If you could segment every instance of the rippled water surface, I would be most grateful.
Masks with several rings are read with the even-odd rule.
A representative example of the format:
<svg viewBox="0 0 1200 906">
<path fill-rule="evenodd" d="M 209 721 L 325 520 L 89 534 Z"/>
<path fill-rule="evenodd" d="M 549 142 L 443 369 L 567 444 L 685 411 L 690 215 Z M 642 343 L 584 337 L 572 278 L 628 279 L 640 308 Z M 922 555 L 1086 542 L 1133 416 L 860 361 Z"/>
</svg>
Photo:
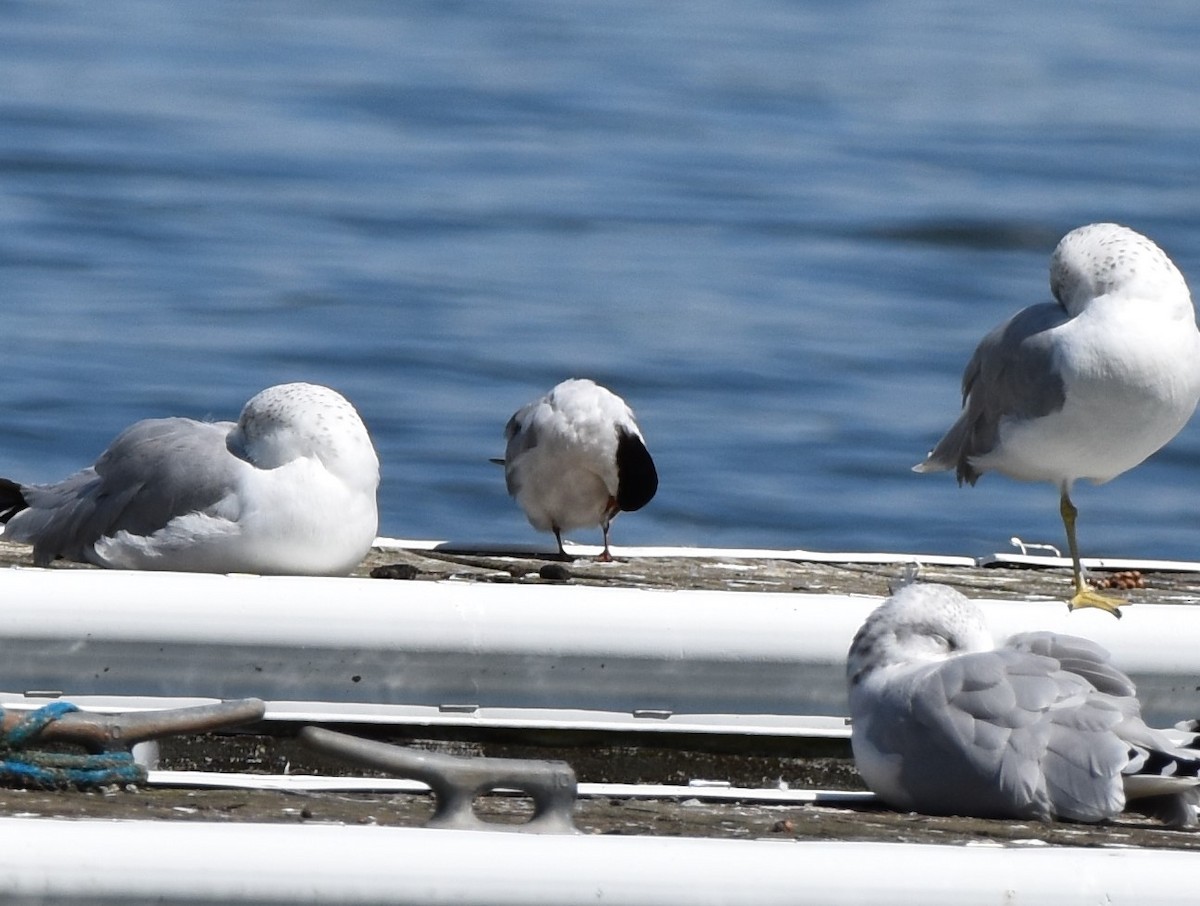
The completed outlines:
<svg viewBox="0 0 1200 906">
<path fill-rule="evenodd" d="M 634 405 L 663 477 L 649 508 L 616 522 L 616 542 L 984 553 L 1007 548 L 1011 535 L 1062 543 L 1055 490 L 988 476 L 974 490 L 909 471 L 957 414 L 959 374 L 981 334 L 1020 306 L 1048 298 L 1047 257 L 1062 232 L 1089 220 L 1118 220 L 1155 237 L 1196 285 L 1200 279 L 1200 21 L 1191 2 L 1110 3 L 834 2 L 559 3 L 211 2 L 2 3 L 0 11 L 0 285 L 3 296 L 0 473 L 24 480 L 54 480 L 91 461 L 126 423 L 151 415 L 234 418 L 246 398 L 270 383 L 304 378 L 338 387 L 362 410 L 383 458 L 382 532 L 393 536 L 525 542 L 535 538 L 491 464 L 510 413 L 566 376 L 595 376 Z M 1077 491 L 1085 554 L 1200 558 L 1200 430 L 1194 422 L 1163 453 L 1108 486 Z"/>
</svg>

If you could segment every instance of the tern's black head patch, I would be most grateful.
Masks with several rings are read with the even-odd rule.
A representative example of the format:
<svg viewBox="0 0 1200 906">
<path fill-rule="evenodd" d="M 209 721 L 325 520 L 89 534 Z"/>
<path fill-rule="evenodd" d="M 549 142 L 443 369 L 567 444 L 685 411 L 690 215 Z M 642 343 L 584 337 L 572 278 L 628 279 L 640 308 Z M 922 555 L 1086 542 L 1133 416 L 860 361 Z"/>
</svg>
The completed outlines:
<svg viewBox="0 0 1200 906">
<path fill-rule="evenodd" d="M 618 443 L 616 457 L 618 476 L 617 504 L 621 511 L 635 511 L 646 505 L 655 495 L 658 485 L 658 477 L 654 463 L 642 440 L 633 434 L 618 428 Z"/>
</svg>

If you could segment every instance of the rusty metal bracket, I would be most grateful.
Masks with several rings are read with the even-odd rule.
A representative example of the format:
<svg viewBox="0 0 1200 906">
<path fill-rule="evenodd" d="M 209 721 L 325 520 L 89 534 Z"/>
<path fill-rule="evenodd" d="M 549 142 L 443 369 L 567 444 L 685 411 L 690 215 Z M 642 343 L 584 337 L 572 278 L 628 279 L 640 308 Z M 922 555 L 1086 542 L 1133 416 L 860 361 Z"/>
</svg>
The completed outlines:
<svg viewBox="0 0 1200 906">
<path fill-rule="evenodd" d="M 436 799 L 435 812 L 426 825 L 430 827 L 465 829 L 509 830 L 533 833 L 576 833 L 573 816 L 577 787 L 575 772 L 567 762 L 483 757 L 464 757 L 413 749 L 347 735 L 310 725 L 299 730 L 299 739 L 304 745 L 316 751 L 405 778 L 418 780 L 429 785 Z M 523 825 L 505 825 L 483 821 L 474 812 L 472 806 L 477 796 L 500 790 L 513 790 L 528 795 L 534 802 L 534 816 Z"/>
</svg>

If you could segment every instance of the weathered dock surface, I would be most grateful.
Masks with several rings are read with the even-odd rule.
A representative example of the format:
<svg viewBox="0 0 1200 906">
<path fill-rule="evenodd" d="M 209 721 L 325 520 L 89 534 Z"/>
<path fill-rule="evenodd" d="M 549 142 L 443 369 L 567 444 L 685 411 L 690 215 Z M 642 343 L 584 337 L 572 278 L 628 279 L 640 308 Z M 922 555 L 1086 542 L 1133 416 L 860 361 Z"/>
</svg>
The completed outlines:
<svg viewBox="0 0 1200 906">
<path fill-rule="evenodd" d="M 775 804 L 752 801 L 713 801 L 698 787 L 693 795 L 674 798 L 580 797 L 575 810 L 575 824 L 582 833 L 751 839 L 835 840 L 911 843 L 1140 847 L 1200 851 L 1200 831 L 1168 829 L 1153 819 L 1126 812 L 1119 820 L 1098 826 L 929 816 L 895 812 L 874 804 Z M 0 789 L 0 815 L 219 822 L 324 823 L 420 827 L 433 812 L 433 798 L 424 794 L 381 792 L 288 792 L 233 789 L 129 788 L 86 792 Z M 653 776 L 677 781 L 689 777 L 737 777 L 771 786 L 783 780 L 795 789 L 817 787 L 827 790 L 862 788 L 849 758 L 796 758 L 718 757 L 694 753 L 596 749 L 589 752 L 479 746 L 478 753 L 499 756 L 564 758 L 573 764 L 583 783 L 599 777 Z M 165 766 L 276 772 L 286 765 L 294 774 L 314 770 L 326 775 L 363 772 L 304 759 L 291 741 L 271 736 L 181 738 L 166 748 Z M 530 801 L 518 796 L 489 795 L 477 801 L 474 812 L 483 820 L 501 825 L 522 823 L 531 816 Z M 462 755 L 472 750 L 456 744 L 454 751 Z"/>
<path fill-rule="evenodd" d="M 694 556 L 620 556 L 612 563 L 601 563 L 586 555 L 567 563 L 521 554 L 508 556 L 452 550 L 374 549 L 355 574 L 415 580 L 461 580 L 514 583 L 568 582 L 611 587 L 845 594 L 886 596 L 910 564 L 919 565 L 921 580 L 952 585 L 968 596 L 1002 599 L 1067 600 L 1071 587 L 1070 569 L 991 566 L 942 565 L 922 555 L 900 556 L 893 562 L 867 562 L 847 553 L 845 560 L 824 562 L 799 555 L 762 557 L 698 553 Z M 1094 571 L 1096 580 L 1108 579 L 1133 606 L 1139 603 L 1200 604 L 1200 571 L 1139 571 L 1136 578 L 1125 576 L 1126 570 Z M 1140 586 L 1126 588 L 1130 578 Z"/>
<path fill-rule="evenodd" d="M 942 565 L 936 557 L 898 555 L 890 562 L 869 562 L 852 553 L 839 560 L 806 559 L 804 555 L 740 556 L 732 552 L 716 555 L 700 551 L 691 556 L 624 556 L 618 547 L 614 563 L 602 563 L 585 554 L 569 562 L 527 552 L 471 551 L 468 546 L 396 548 L 390 547 L 373 549 L 352 575 L 394 580 L 550 584 L 566 582 L 607 587 L 883 595 L 902 577 L 908 564 L 919 564 L 921 579 L 951 585 L 971 597 L 1066 601 L 1071 581 L 1069 569 L 992 566 Z M 1200 604 L 1200 571 L 1139 570 L 1138 587 L 1121 587 L 1119 593 L 1131 603 Z M 0 566 L 32 566 L 30 547 L 0 539 Z M 51 569 L 94 569 L 88 565 L 58 561 Z M 1097 580 L 1122 575 L 1123 571 L 1092 570 Z"/>
<path fill-rule="evenodd" d="M 738 556 L 725 552 L 680 556 L 624 556 L 619 549 L 615 563 L 599 563 L 587 556 L 565 563 L 527 553 L 391 547 L 373 551 L 354 574 L 386 581 L 447 581 L 538 584 L 565 583 L 635 588 L 885 595 L 904 574 L 906 561 L 921 562 L 921 578 L 953 585 L 972 597 L 1064 601 L 1070 582 L 1069 570 L 930 564 L 927 557 L 899 558 L 894 562 L 820 562 L 799 556 Z M 591 833 L 947 842 L 1041 842 L 1057 845 L 1200 849 L 1200 833 L 1168 829 L 1132 814 L 1100 827 L 905 815 L 874 806 L 707 801 L 699 789 L 695 795 L 677 799 L 581 798 L 577 814 L 579 829 Z M 431 811 L 430 797 L 420 794 L 297 792 L 144 788 L 90 793 L 0 790 L 0 814 L 287 822 L 333 821 L 362 824 L 419 825 Z M 574 766 L 581 782 L 646 782 L 684 784 L 697 779 L 751 786 L 861 790 L 844 741 L 798 742 L 795 752 L 733 754 L 595 745 L 564 749 L 477 742 L 415 741 L 419 744 L 469 753 L 565 759 Z M 357 769 L 315 761 L 286 736 L 262 734 L 192 737 L 163 744 L 163 767 L 267 773 L 315 771 L 359 775 Z M 1127 580 L 1140 586 L 1121 590 L 1132 606 L 1144 603 L 1190 605 L 1200 602 L 1200 572 L 1147 570 Z M 520 797 L 488 796 L 476 808 L 485 819 L 515 823 L 528 814 L 529 803 Z M 0 541 L 0 566 L 31 566 L 28 547 Z M 62 562 L 55 569 L 91 568 Z"/>
</svg>

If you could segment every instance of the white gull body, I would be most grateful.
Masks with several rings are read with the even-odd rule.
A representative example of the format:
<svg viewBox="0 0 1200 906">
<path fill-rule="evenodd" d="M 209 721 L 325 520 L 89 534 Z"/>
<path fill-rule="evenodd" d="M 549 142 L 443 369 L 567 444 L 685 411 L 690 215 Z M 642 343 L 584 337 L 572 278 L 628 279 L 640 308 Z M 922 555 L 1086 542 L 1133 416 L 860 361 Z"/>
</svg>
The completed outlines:
<svg viewBox="0 0 1200 906">
<path fill-rule="evenodd" d="M 1055 302 L 1029 306 L 989 333 L 979 344 L 963 375 L 963 412 L 916 472 L 955 470 L 960 482 L 974 483 L 986 471 L 996 471 L 1019 480 L 1052 482 L 1060 489 L 1060 507 L 1076 572 L 1075 606 L 1100 606 L 1117 613 L 1114 602 L 1084 588 L 1075 534 L 1075 509 L 1068 496 L 1074 480 L 1104 483 L 1142 462 L 1174 437 L 1191 417 L 1200 398 L 1200 338 L 1186 281 L 1165 253 L 1151 240 L 1121 225 L 1098 223 L 1074 229 L 1060 241 L 1050 261 L 1050 283 Z"/>
<path fill-rule="evenodd" d="M 1045 632 L 1021 633 L 997 648 L 977 606 L 947 586 L 914 584 L 903 587 L 871 614 L 856 635 L 846 660 L 855 765 L 872 791 L 894 808 L 925 813 L 1050 820 L 1058 817 L 1091 823 L 1116 817 L 1132 800 L 1175 826 L 1196 824 L 1198 750 L 1176 746 L 1165 733 L 1144 725 L 1132 680 L 1109 663 L 1107 651 L 1087 639 Z"/>
<path fill-rule="evenodd" d="M 4 538 L 31 543 L 39 566 L 60 558 L 124 569 L 312 575 L 348 574 L 367 553 L 377 533 L 378 458 L 366 428 L 354 407 L 341 394 L 320 385 L 294 383 L 268 387 L 246 403 L 237 422 L 206 423 L 182 417 L 139 421 L 119 435 L 93 466 L 53 485 L 23 485 L 0 479 L 0 520 L 6 522 Z"/>
<path fill-rule="evenodd" d="M 631 408 L 618 396 L 588 379 L 571 379 L 558 384 L 548 394 L 516 411 L 505 428 L 507 441 L 504 462 L 507 488 L 536 529 L 555 533 L 560 555 L 565 557 L 561 533 L 578 528 L 601 526 L 604 539 L 603 559 L 610 559 L 608 536 L 610 523 L 618 512 L 638 510 L 651 500 L 657 490 L 658 476 Z"/>
</svg>

